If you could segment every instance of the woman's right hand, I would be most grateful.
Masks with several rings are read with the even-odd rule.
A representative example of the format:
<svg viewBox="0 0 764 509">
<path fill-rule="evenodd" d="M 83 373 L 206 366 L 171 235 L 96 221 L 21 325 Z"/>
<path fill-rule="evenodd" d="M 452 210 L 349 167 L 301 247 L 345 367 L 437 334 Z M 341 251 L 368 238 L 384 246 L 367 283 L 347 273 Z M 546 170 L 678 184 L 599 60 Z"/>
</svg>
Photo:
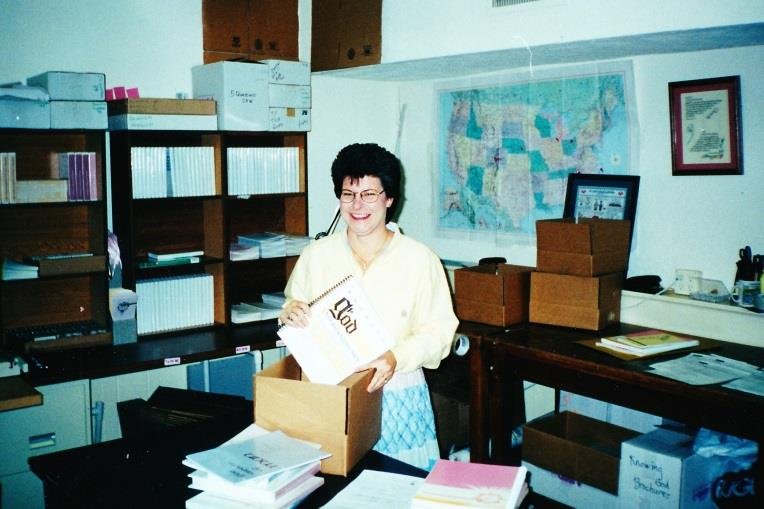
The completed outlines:
<svg viewBox="0 0 764 509">
<path fill-rule="evenodd" d="M 291 326 L 300 327 L 305 327 L 308 325 L 310 314 L 310 307 L 306 302 L 295 300 L 290 300 L 284 307 L 279 317 L 279 322 L 283 324 L 287 324 Z"/>
</svg>

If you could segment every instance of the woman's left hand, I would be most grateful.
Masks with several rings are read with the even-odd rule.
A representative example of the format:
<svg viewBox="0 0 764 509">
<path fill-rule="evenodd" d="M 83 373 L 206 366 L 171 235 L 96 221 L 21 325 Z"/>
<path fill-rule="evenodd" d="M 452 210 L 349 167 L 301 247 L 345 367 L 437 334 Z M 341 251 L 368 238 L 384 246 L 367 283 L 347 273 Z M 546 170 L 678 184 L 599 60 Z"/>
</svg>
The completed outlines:
<svg viewBox="0 0 764 509">
<path fill-rule="evenodd" d="M 367 387 L 367 392 L 373 392 L 380 389 L 391 379 L 395 372 L 397 361 L 392 351 L 388 350 L 378 358 L 358 368 L 356 372 L 372 369 L 375 371 L 371 381 Z"/>
</svg>

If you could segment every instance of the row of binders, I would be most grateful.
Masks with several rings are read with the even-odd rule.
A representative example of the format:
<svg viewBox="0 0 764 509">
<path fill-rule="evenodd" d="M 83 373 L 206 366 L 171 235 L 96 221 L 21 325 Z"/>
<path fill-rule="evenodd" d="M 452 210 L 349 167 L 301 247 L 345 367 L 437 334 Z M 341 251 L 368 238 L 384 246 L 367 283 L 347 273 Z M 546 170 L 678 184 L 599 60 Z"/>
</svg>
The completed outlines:
<svg viewBox="0 0 764 509">
<path fill-rule="evenodd" d="M 16 154 L 13 152 L 0 152 L 0 203 L 3 204 L 16 203 Z"/>
<path fill-rule="evenodd" d="M 187 455 L 182 463 L 194 470 L 189 474 L 191 481 L 189 488 L 201 491 L 186 501 L 186 507 L 190 509 L 236 507 L 240 508 L 277 509 L 293 507 L 315 490 L 324 484 L 324 478 L 317 476 L 321 460 L 330 456 L 316 444 L 292 438 L 280 431 L 268 431 L 253 423 L 221 446 Z"/>
<path fill-rule="evenodd" d="M 214 324 L 214 280 L 211 274 L 203 273 L 178 276 L 144 279 L 136 281 L 136 292 L 138 296 L 137 321 L 137 334 L 147 334 L 185 328 Z"/>
<path fill-rule="evenodd" d="M 98 190 L 98 173 L 95 152 L 66 152 L 58 154 L 58 178 L 67 180 L 67 197 L 68 201 L 90 201 L 99 199 Z"/>
<path fill-rule="evenodd" d="M 133 198 L 154 198 L 200 196 L 214 195 L 216 192 L 214 147 L 202 146 L 200 147 L 131 147 L 131 167 Z"/>
<path fill-rule="evenodd" d="M 242 196 L 258 194 L 296 193 L 300 191 L 299 152 L 299 147 L 228 147 L 227 152 L 228 186 L 228 194 L 232 196 Z"/>
</svg>

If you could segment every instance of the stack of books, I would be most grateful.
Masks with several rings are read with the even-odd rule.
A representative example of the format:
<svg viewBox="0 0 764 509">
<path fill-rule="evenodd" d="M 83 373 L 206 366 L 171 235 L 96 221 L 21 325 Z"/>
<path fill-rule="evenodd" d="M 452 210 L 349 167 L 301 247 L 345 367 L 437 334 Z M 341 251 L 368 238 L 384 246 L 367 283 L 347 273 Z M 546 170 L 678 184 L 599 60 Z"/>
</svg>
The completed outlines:
<svg viewBox="0 0 764 509">
<path fill-rule="evenodd" d="M 303 248 L 309 244 L 312 238 L 308 236 L 291 234 L 285 234 L 286 248 L 286 256 L 299 256 L 301 253 Z"/>
<path fill-rule="evenodd" d="M 95 152 L 64 152 L 58 154 L 58 178 L 67 180 L 67 201 L 91 201 L 99 199 L 98 172 Z"/>
<path fill-rule="evenodd" d="M 667 332 L 651 329 L 627 335 L 620 335 L 602 338 L 596 344 L 597 346 L 618 352 L 641 357 L 699 346 L 699 340 L 682 337 Z"/>
<path fill-rule="evenodd" d="M 239 235 L 237 239 L 238 243 L 248 246 L 255 246 L 259 247 L 260 253 L 260 258 L 265 258 L 284 257 L 286 254 L 286 236 L 282 233 L 260 232 L 245 234 Z"/>
<path fill-rule="evenodd" d="M 16 199 L 16 154 L 13 152 L 0 152 L 0 203 L 4 204 L 15 203 Z"/>
<path fill-rule="evenodd" d="M 202 491 L 186 501 L 186 508 L 242 508 L 277 509 L 293 507 L 324 483 L 324 479 L 316 475 L 320 469 L 320 461 L 330 455 L 316 445 L 292 438 L 279 431 L 268 431 L 253 423 L 229 441 L 216 448 L 187 455 L 182 464 L 195 470 L 188 475 L 191 479 L 190 488 Z"/>
<path fill-rule="evenodd" d="M 142 262 L 138 265 L 142 268 L 147 268 L 177 265 L 200 263 L 201 258 L 204 254 L 204 250 L 193 250 L 195 251 L 161 253 L 153 252 L 148 252 L 146 260 Z"/>
<path fill-rule="evenodd" d="M 246 244 L 235 242 L 230 244 L 229 249 L 229 257 L 231 261 L 251 260 L 260 258 L 260 248 L 259 244 Z"/>
<path fill-rule="evenodd" d="M 440 459 L 416 492 L 411 504 L 411 509 L 428 509 L 460 507 L 494 509 L 514 509 L 520 505 L 528 492 L 528 487 L 526 482 L 527 470 L 522 466 L 511 466 L 461 462 Z"/>
<path fill-rule="evenodd" d="M 5 257 L 3 258 L 2 273 L 2 280 L 34 279 L 39 277 L 39 267 L 33 264 L 27 264 Z"/>
</svg>

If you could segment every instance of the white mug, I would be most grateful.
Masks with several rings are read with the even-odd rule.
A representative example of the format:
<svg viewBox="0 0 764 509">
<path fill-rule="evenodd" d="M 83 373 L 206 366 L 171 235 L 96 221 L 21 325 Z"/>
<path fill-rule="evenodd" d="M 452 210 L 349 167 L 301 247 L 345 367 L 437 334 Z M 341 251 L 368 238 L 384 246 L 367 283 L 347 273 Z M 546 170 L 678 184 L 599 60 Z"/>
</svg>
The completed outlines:
<svg viewBox="0 0 764 509">
<path fill-rule="evenodd" d="M 760 293 L 760 283 L 757 281 L 738 280 L 733 287 L 730 297 L 734 303 L 742 307 L 753 307 L 755 298 Z"/>
</svg>

